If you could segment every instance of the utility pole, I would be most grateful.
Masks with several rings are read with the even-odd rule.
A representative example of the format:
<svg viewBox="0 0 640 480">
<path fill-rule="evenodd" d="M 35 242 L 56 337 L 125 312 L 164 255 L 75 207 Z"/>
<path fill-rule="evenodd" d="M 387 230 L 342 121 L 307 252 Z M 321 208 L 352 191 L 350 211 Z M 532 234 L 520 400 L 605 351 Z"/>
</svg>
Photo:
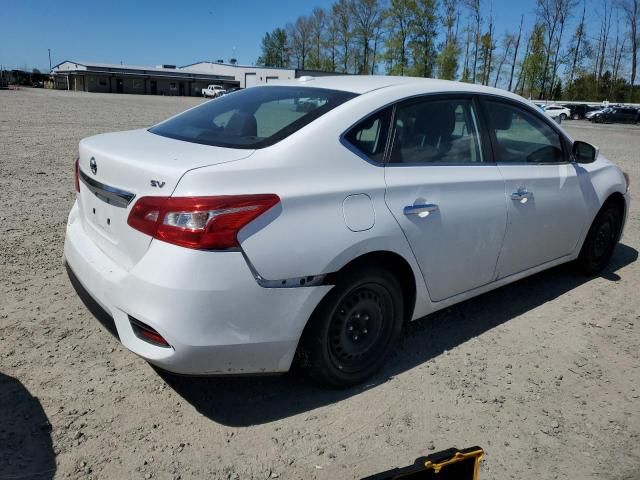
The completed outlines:
<svg viewBox="0 0 640 480">
<path fill-rule="evenodd" d="M 49 61 L 49 72 L 50 74 L 52 69 L 51 58 L 51 51 L 49 47 L 48 51 Z"/>
</svg>

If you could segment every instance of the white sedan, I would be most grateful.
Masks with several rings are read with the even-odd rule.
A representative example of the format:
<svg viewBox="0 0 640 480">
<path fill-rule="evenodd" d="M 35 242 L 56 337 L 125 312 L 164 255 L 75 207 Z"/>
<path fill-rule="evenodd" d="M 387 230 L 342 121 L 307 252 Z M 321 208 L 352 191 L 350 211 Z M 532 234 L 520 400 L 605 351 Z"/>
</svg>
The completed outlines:
<svg viewBox="0 0 640 480">
<path fill-rule="evenodd" d="M 497 89 L 447 81 L 383 76 L 306 78 L 248 89 L 200 105 L 151 128 L 89 137 L 80 142 L 76 171 L 77 198 L 68 218 L 64 255 L 72 282 L 93 312 L 127 348 L 162 369 L 184 374 L 224 374 L 286 372 L 295 360 L 318 380 L 337 387 L 362 382 L 382 365 L 405 323 L 553 266 L 573 260 L 589 276 L 605 269 L 622 232 L 629 204 L 628 177 L 589 144 L 573 140 L 547 116 L 523 98 Z"/>
<path fill-rule="evenodd" d="M 544 110 L 551 118 L 558 119 L 560 123 L 568 118 L 571 118 L 571 112 L 569 108 L 558 105 L 549 105 L 544 107 Z"/>
</svg>

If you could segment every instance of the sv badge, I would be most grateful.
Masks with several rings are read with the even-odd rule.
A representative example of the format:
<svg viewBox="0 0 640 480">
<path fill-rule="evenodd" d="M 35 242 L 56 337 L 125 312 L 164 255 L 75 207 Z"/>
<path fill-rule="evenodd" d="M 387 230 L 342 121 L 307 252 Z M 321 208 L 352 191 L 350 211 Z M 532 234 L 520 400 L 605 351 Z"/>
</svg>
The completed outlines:
<svg viewBox="0 0 640 480">
<path fill-rule="evenodd" d="M 163 188 L 165 184 L 165 182 L 163 181 L 156 180 L 152 180 L 151 179 L 150 184 L 152 187 Z"/>
</svg>

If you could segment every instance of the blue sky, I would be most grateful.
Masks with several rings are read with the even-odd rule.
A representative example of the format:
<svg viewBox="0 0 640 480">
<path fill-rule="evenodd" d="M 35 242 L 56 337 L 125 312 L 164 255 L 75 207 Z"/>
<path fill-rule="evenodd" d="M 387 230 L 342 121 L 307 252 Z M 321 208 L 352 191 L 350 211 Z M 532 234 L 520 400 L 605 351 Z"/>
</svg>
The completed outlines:
<svg viewBox="0 0 640 480">
<path fill-rule="evenodd" d="M 173 64 L 182 65 L 204 60 L 228 59 L 234 56 L 243 64 L 253 64 L 259 55 L 261 39 L 265 32 L 294 20 L 298 15 L 310 13 L 314 6 L 329 7 L 333 0 L 261 0 L 178 1 L 68 0 L 58 1 L 4 0 L 0 12 L 0 63 L 6 68 L 36 67 L 42 70 L 48 70 L 47 48 L 51 48 L 53 65 L 64 60 L 89 61 L 143 65 Z M 526 14 L 532 24 L 535 0 L 493 0 L 492 8 L 499 34 L 508 29 L 516 31 L 521 13 Z M 491 0 L 483 0 L 485 17 L 489 15 Z"/>
</svg>

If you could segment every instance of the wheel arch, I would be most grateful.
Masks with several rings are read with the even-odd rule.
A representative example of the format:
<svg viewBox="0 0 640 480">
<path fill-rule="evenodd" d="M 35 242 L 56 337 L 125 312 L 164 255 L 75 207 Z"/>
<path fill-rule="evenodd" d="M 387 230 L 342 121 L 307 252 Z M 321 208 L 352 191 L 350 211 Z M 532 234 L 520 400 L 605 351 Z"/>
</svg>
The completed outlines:
<svg viewBox="0 0 640 480">
<path fill-rule="evenodd" d="M 337 271 L 327 274 L 323 283 L 329 285 L 333 285 L 336 283 L 349 272 L 355 269 L 365 266 L 378 266 L 383 268 L 393 274 L 398 280 L 402 288 L 402 292 L 404 304 L 404 319 L 405 323 L 411 321 L 416 305 L 417 285 L 414 271 L 408 261 L 399 254 L 391 251 L 378 250 L 363 254 L 353 259 L 343 266 Z"/>
<path fill-rule="evenodd" d="M 618 233 L 618 241 L 622 233 L 623 228 L 624 224 L 624 220 L 626 217 L 626 202 L 623 194 L 617 191 L 611 193 L 603 203 L 602 207 L 598 211 L 598 212 L 592 221 L 592 224 L 599 212 L 610 205 L 613 205 L 620 210 L 622 224 L 620 230 Z"/>
</svg>

